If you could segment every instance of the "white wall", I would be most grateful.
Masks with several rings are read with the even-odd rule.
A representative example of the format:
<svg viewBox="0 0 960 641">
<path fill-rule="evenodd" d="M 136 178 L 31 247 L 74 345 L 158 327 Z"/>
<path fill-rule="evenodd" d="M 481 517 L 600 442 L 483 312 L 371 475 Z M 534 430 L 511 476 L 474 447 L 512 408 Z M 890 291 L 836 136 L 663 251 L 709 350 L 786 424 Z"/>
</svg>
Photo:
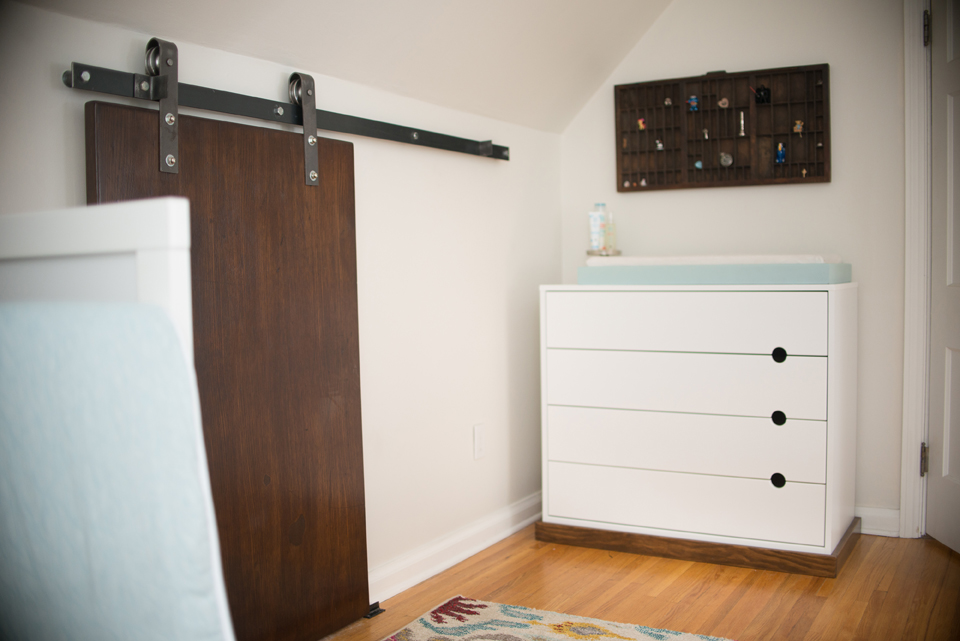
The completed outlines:
<svg viewBox="0 0 960 641">
<path fill-rule="evenodd" d="M 539 389 L 536 285 L 561 281 L 574 282 L 587 243 L 584 213 L 599 199 L 617 212 L 621 247 L 634 254 L 811 252 L 840 254 L 850 263 L 861 286 L 858 505 L 880 509 L 898 507 L 902 359 L 903 203 L 902 7 L 897 0 L 793 3 L 756 0 L 675 0 L 561 136 L 446 109 L 324 76 L 323 61 L 304 71 L 316 77 L 320 108 L 509 145 L 510 163 L 330 133 L 355 143 L 361 360 L 369 558 L 372 571 L 405 565 L 425 569 L 433 543 L 444 540 L 450 550 L 491 524 L 489 517 L 522 503 L 528 511 L 539 488 Z M 830 62 L 834 182 L 825 184 L 668 191 L 621 195 L 616 193 L 612 85 L 698 74 L 717 69 L 736 70 Z M 144 46 L 150 35 L 0 1 L 0 214 L 84 204 L 83 102 L 119 99 L 65 89 L 59 78 L 71 61 L 140 72 Z M 290 67 L 181 42 L 181 81 L 282 100 Z M 477 422 L 488 426 L 488 455 L 478 462 L 472 459 L 471 427 Z"/>
<path fill-rule="evenodd" d="M 540 483 L 539 429 L 538 284 L 559 281 L 560 239 L 559 136 L 430 105 L 324 76 L 322 60 L 311 69 L 296 69 L 316 77 L 319 108 L 508 145 L 512 160 L 506 162 L 355 137 L 332 135 L 355 143 L 355 156 L 362 400 L 369 560 L 372 571 L 480 521 L 520 501 L 534 515 Z M 85 204 L 83 102 L 116 98 L 66 89 L 59 77 L 72 61 L 142 73 L 144 45 L 151 36 L 0 1 L 0 214 Z M 291 68 L 178 41 L 181 81 L 283 101 Z M 485 423 L 488 435 L 486 458 L 472 460 L 472 424 Z"/>
<path fill-rule="evenodd" d="M 809 0 L 803 3 L 765 0 L 674 0 L 566 130 L 562 138 L 563 282 L 574 282 L 588 242 L 585 214 L 595 201 L 605 201 L 617 215 L 619 240 L 623 253 L 653 255 L 719 253 L 836 253 L 853 266 L 854 279 L 860 283 L 857 506 L 898 509 L 899 487 L 903 344 L 904 220 L 903 65 L 903 9 L 901 0 Z M 617 194 L 615 182 L 613 85 L 703 74 L 715 70 L 736 71 L 822 63 L 830 63 L 832 151 L 832 182 L 827 184 L 736 187 Z"/>
</svg>

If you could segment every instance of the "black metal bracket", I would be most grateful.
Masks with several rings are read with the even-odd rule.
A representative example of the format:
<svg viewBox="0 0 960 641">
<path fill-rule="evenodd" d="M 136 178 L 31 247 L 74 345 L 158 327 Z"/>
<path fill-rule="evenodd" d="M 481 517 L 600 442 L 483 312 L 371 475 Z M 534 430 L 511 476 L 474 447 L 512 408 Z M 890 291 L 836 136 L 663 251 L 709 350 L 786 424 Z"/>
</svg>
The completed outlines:
<svg viewBox="0 0 960 641">
<path fill-rule="evenodd" d="M 310 131 L 322 130 L 369 137 L 502 160 L 509 160 L 509 147 L 494 144 L 490 141 L 477 141 L 409 127 L 316 109 L 315 102 L 304 109 L 290 95 L 291 103 L 280 102 L 177 82 L 176 45 L 152 38 L 160 47 L 161 55 L 156 59 L 160 69 L 168 73 L 151 74 L 148 45 L 148 75 L 135 74 L 73 62 L 70 69 L 63 73 L 62 80 L 67 87 L 127 97 L 161 102 L 161 170 L 176 173 L 179 162 L 175 147 L 165 155 L 163 151 L 164 127 L 172 127 L 174 146 L 176 142 L 177 105 L 262 120 L 304 126 L 304 111 L 313 113 L 316 126 L 305 126 L 305 156 Z M 173 47 L 173 65 L 166 65 L 167 58 L 162 57 L 164 44 Z M 292 74 L 300 80 L 299 94 L 302 102 L 305 74 Z M 173 125 L 166 125 L 166 113 L 173 114 Z M 167 157 L 172 152 L 175 164 L 167 166 Z M 170 107 L 171 94 L 173 98 L 173 109 L 164 111 L 164 106 Z M 318 184 L 309 182 L 309 169 L 305 169 L 307 184 Z"/>
<path fill-rule="evenodd" d="M 369 612 L 362 617 L 368 619 L 369 619 L 374 617 L 386 611 L 380 607 L 380 601 L 375 602 L 369 606 Z"/>
<path fill-rule="evenodd" d="M 175 44 L 152 37 L 146 48 L 145 61 L 146 75 L 134 74 L 134 97 L 144 99 L 159 101 L 159 163 L 160 171 L 166 173 L 179 173 L 178 136 L 178 50 Z"/>
<path fill-rule="evenodd" d="M 308 186 L 318 186 L 319 162 L 317 140 L 316 107 L 315 84 L 312 76 L 300 73 L 292 73 L 289 80 L 289 95 L 291 102 L 301 106 L 303 127 L 303 138 L 305 161 L 305 181 Z"/>
</svg>

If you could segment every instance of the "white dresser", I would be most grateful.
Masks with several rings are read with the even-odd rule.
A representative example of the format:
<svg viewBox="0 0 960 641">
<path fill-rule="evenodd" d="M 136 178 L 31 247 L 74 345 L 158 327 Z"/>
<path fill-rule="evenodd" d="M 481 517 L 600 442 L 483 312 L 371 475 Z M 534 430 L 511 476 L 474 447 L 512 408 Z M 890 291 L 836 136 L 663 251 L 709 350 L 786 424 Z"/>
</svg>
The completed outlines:
<svg viewBox="0 0 960 641">
<path fill-rule="evenodd" d="M 857 284 L 766 286 L 541 286 L 541 318 L 543 485 L 543 522 L 554 524 L 830 555 L 854 518 L 857 363 Z"/>
</svg>

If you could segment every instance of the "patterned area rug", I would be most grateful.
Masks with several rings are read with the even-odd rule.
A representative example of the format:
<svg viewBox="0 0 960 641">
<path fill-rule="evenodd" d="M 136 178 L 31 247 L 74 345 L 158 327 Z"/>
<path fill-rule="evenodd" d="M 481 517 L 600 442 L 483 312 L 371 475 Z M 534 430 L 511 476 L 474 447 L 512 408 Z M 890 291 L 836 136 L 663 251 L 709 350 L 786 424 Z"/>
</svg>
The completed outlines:
<svg viewBox="0 0 960 641">
<path fill-rule="evenodd" d="M 599 641 L 607 639 L 633 641 L 730 641 L 721 638 L 647 627 L 639 625 L 617 623 L 515 606 L 472 600 L 458 595 L 382 641 Z"/>
</svg>

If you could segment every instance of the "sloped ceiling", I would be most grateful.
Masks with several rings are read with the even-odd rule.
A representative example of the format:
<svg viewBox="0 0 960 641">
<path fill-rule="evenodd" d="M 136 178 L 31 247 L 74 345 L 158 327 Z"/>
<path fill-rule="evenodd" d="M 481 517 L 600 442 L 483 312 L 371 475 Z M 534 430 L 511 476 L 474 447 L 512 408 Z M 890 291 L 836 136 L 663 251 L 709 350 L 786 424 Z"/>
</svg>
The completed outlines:
<svg viewBox="0 0 960 641">
<path fill-rule="evenodd" d="M 94 21 L 120 25 L 142 33 L 209 46 L 347 80 L 448 107 L 548 131 L 561 132 L 667 6 L 671 0 L 269 0 L 24 0 L 27 4 Z"/>
</svg>

